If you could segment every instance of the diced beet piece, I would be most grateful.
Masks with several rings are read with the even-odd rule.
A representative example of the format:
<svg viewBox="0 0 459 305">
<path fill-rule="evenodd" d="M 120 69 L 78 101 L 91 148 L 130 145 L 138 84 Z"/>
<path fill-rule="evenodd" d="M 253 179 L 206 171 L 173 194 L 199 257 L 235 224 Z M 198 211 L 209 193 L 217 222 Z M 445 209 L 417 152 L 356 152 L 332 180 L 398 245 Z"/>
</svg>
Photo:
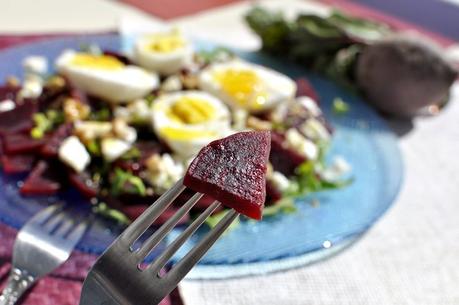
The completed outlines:
<svg viewBox="0 0 459 305">
<path fill-rule="evenodd" d="M 2 112 L 0 114 L 0 135 L 11 134 L 29 130 L 33 127 L 33 123 L 32 118 L 33 114 L 37 111 L 37 104 L 28 102 L 17 106 L 13 110 Z"/>
<path fill-rule="evenodd" d="M 134 174 L 134 175 L 138 175 L 143 168 L 144 168 L 142 164 L 137 161 L 133 160 L 128 160 L 118 159 L 113 163 L 114 167 L 118 167 L 125 171 L 128 171 Z"/>
<path fill-rule="evenodd" d="M 20 189 L 20 193 L 24 195 L 53 195 L 57 193 L 61 187 L 61 183 L 59 182 L 59 178 L 56 171 L 51 164 L 43 160 L 40 160 L 31 172 Z"/>
<path fill-rule="evenodd" d="M 35 161 L 35 156 L 30 154 L 26 154 L 22 155 L 4 155 L 1 157 L 2 165 L 4 173 L 11 174 L 17 174 L 21 173 L 28 172 L 32 169 L 34 161 Z"/>
<path fill-rule="evenodd" d="M 266 205 L 272 205 L 282 198 L 282 194 L 275 186 L 271 181 L 267 180 L 266 183 Z"/>
<path fill-rule="evenodd" d="M 14 101 L 16 100 L 16 96 L 20 89 L 20 86 L 6 85 L 2 85 L 4 86 L 0 86 L 0 101 L 6 100 L 10 100 Z"/>
<path fill-rule="evenodd" d="M 40 150 L 42 146 L 46 143 L 47 139 L 45 138 L 39 139 L 35 139 L 31 138 L 29 134 L 20 133 L 16 134 L 12 134 L 4 136 L 3 142 L 3 146 L 5 153 L 9 154 L 28 153 L 36 152 Z"/>
<path fill-rule="evenodd" d="M 87 198 L 91 198 L 96 197 L 99 191 L 99 185 L 92 180 L 88 172 L 86 172 L 78 173 L 70 169 L 69 170 L 68 176 L 70 184 L 76 188 L 83 196 Z"/>
<path fill-rule="evenodd" d="M 285 140 L 284 136 L 278 133 L 273 132 L 271 136 L 271 151 L 269 159 L 272 165 L 275 170 L 280 172 L 287 176 L 293 175 L 296 168 L 298 166 L 302 163 L 307 160 L 304 156 L 291 149 L 285 144 Z"/>
<path fill-rule="evenodd" d="M 58 127 L 54 132 L 46 141 L 40 150 L 41 154 L 47 157 L 57 157 L 59 148 L 63 140 L 70 136 L 71 134 L 73 129 L 73 125 L 70 123 L 66 124 L 64 124 Z"/>
<path fill-rule="evenodd" d="M 295 80 L 297 87 L 297 92 L 296 96 L 308 96 L 317 102 L 319 101 L 319 97 L 312 85 L 306 78 L 302 77 Z"/>
<path fill-rule="evenodd" d="M 252 131 L 250 132 L 241 132 L 219 140 L 213 141 L 202 149 L 190 165 L 185 176 L 184 184 L 195 191 L 204 193 L 218 200 L 227 206 L 251 218 L 261 220 L 266 194 L 266 172 L 271 143 L 270 131 Z"/>
</svg>

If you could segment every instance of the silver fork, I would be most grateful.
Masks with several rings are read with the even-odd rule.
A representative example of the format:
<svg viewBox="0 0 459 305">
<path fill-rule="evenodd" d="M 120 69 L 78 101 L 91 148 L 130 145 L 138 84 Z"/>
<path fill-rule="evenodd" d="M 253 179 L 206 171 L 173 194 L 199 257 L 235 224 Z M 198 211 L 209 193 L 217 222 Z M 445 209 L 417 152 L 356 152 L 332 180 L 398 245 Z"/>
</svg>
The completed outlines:
<svg viewBox="0 0 459 305">
<path fill-rule="evenodd" d="M 50 273 L 67 260 L 75 246 L 81 238 L 87 227 L 87 221 L 77 222 L 78 218 L 62 210 L 62 205 L 54 205 L 44 209 L 31 218 L 18 233 L 14 245 L 12 267 L 7 283 L 0 298 L 0 305 L 14 305 L 22 295 L 38 280 L 42 277 Z"/>
<path fill-rule="evenodd" d="M 182 179 L 164 194 L 125 230 L 98 260 L 90 271 L 84 283 L 81 296 L 80 305 L 146 305 L 159 304 L 161 300 L 175 288 L 179 282 L 192 268 L 196 264 L 227 228 L 239 215 L 236 211 L 230 210 L 217 225 L 166 274 L 159 274 L 168 261 L 185 242 L 204 222 L 220 204 L 217 200 L 201 214 L 165 249 L 163 253 L 145 268 L 141 268 L 141 264 L 149 254 L 165 237 L 175 226 L 182 217 L 201 199 L 204 194 L 196 193 L 165 223 L 152 234 L 138 249 L 134 250 L 133 245 L 138 239 L 173 201 L 185 190 Z"/>
</svg>

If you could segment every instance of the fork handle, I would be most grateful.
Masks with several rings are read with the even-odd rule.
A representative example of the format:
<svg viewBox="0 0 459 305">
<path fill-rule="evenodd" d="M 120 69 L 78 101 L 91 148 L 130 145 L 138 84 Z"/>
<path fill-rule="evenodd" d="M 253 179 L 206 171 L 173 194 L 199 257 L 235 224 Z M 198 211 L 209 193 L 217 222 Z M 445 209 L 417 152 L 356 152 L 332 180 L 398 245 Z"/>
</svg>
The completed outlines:
<svg viewBox="0 0 459 305">
<path fill-rule="evenodd" d="M 35 282 L 36 278 L 28 274 L 24 271 L 17 268 L 13 268 L 10 273 L 7 283 L 0 298 L 0 305 L 14 305 L 18 301 L 25 291 L 27 291 Z"/>
</svg>

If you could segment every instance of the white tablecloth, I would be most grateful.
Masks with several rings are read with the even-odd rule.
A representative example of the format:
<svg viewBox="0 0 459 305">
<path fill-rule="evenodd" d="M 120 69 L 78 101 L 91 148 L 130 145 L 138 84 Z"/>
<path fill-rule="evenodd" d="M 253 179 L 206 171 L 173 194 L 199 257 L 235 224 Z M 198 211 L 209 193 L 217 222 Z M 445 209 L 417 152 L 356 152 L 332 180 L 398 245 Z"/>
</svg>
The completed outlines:
<svg viewBox="0 0 459 305">
<path fill-rule="evenodd" d="M 403 154 L 406 175 L 403 187 L 394 205 L 374 227 L 357 243 L 349 249 L 335 257 L 314 265 L 276 274 L 238 279 L 214 281 L 184 281 L 180 286 L 186 305 L 278 305 L 282 304 L 297 305 L 385 305 L 389 304 L 424 305 L 459 305 L 459 86 L 455 85 L 452 96 L 452 102 L 438 117 L 416 118 L 411 125 L 397 121 L 391 123 L 400 134 L 400 147 Z M 157 23 L 158 19 L 114 1 L 90 0 L 44 0 L 38 1 L 16 0 L 3 0 L 0 15 L 0 32 L 5 33 L 27 31 L 97 31 L 116 28 L 121 19 Z M 258 47 L 259 42 L 244 24 L 241 16 L 249 7 L 249 3 L 240 3 L 172 21 L 195 35 L 235 47 L 253 49 Z M 300 9 L 313 9 L 322 13 L 324 8 L 304 1 L 289 1 L 265 1 L 268 6 L 281 7 L 291 14 Z"/>
</svg>

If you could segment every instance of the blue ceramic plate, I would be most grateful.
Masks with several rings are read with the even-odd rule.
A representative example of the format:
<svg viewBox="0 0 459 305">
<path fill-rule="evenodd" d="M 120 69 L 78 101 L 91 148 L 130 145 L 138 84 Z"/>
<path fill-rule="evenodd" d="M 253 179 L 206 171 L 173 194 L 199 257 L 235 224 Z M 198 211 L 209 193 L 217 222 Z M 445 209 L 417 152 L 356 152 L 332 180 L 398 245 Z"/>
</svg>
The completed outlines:
<svg viewBox="0 0 459 305">
<path fill-rule="evenodd" d="M 335 128 L 333 143 L 329 156 L 342 155 L 352 166 L 352 175 L 355 179 L 353 184 L 343 189 L 313 194 L 305 198 L 298 198 L 298 212 L 294 214 L 280 215 L 257 222 L 244 222 L 234 230 L 223 236 L 214 246 L 190 275 L 191 278 L 219 278 L 277 271 L 316 261 L 337 252 L 349 244 L 368 229 L 390 206 L 398 193 L 402 179 L 402 162 L 396 138 L 383 121 L 374 111 L 358 98 L 329 81 L 308 72 L 295 65 L 288 65 L 278 60 L 255 53 L 239 53 L 247 60 L 269 66 L 293 77 L 308 76 L 321 98 L 321 104 L 326 116 Z M 21 76 L 21 60 L 26 56 L 35 54 L 46 56 L 52 61 L 64 48 L 79 48 L 81 44 L 96 43 L 104 49 L 120 50 L 126 41 L 115 35 L 106 35 L 52 40 L 30 44 L 0 52 L 0 80 L 9 75 Z M 21 177 L 7 177 L 0 175 L 3 190 L 0 194 L 0 221 L 19 229 L 27 219 L 49 202 L 61 200 L 84 209 L 88 207 L 88 203 L 75 192 L 70 192 L 59 198 L 22 198 L 16 190 Z M 122 229 L 117 226 L 102 219 L 98 219 L 78 246 L 79 250 L 92 253 L 101 253 L 113 240 Z M 334 97 L 340 97 L 350 104 L 350 112 L 342 116 L 334 115 L 330 109 Z M 206 229 L 201 229 L 182 250 L 175 259 L 179 258 L 205 233 Z M 196 43 L 198 48 L 209 48 L 210 43 Z M 315 208 L 309 203 L 316 198 L 321 204 Z M 178 228 L 170 238 L 179 233 Z"/>
</svg>

